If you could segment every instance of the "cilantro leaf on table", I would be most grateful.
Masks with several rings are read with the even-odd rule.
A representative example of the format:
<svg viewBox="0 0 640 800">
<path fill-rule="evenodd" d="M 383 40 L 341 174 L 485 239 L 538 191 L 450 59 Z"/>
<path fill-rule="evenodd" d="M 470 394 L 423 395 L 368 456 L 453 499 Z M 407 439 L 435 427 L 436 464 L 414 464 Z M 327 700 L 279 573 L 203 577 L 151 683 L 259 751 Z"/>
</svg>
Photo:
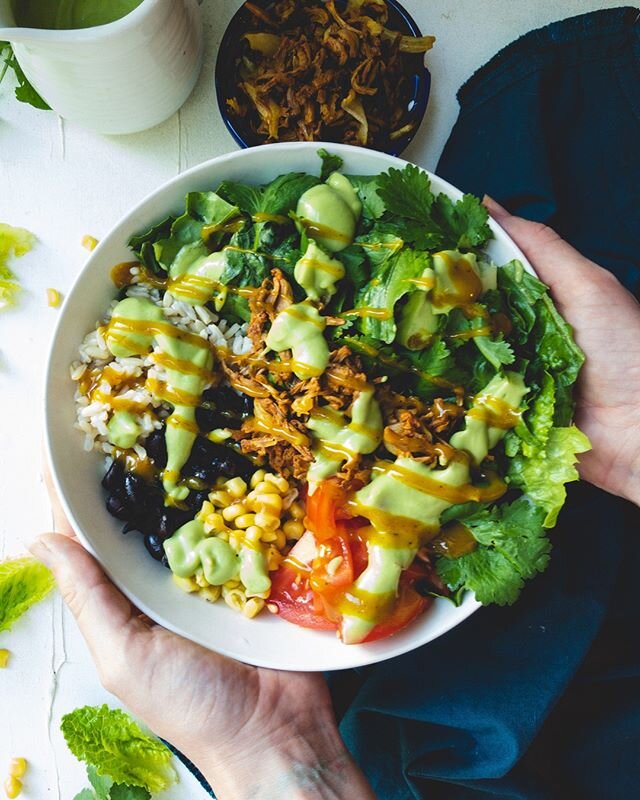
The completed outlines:
<svg viewBox="0 0 640 800">
<path fill-rule="evenodd" d="M 517 599 L 525 580 L 544 570 L 548 564 L 551 545 L 544 532 L 542 524 L 544 513 L 529 497 L 522 496 L 510 504 L 483 510 L 472 516 L 465 518 L 464 523 L 479 544 L 473 552 L 453 559 L 442 557 L 437 562 L 437 572 L 452 591 L 464 587 L 474 592 L 479 602 L 486 604 L 510 605 Z"/>
<path fill-rule="evenodd" d="M 430 258 L 428 254 L 416 250 L 405 249 L 383 260 L 379 267 L 372 272 L 372 280 L 357 294 L 355 308 L 383 310 L 388 313 L 389 317 L 383 319 L 373 316 L 362 316 L 359 327 L 362 333 L 386 343 L 392 343 L 396 334 L 396 323 L 394 317 L 394 309 L 398 300 L 414 288 L 410 281 L 421 276 L 430 263 Z"/>
<path fill-rule="evenodd" d="M 35 238 L 33 234 L 26 229 L 14 227 L 0 222 L 0 311 L 15 304 L 15 300 L 21 289 L 19 281 L 9 266 L 10 259 L 21 257 L 31 250 Z"/>
<path fill-rule="evenodd" d="M 26 77 L 16 58 L 10 43 L 2 41 L 0 44 L 0 61 L 4 61 L 4 65 L 0 69 L 0 84 L 9 69 L 13 70 L 16 80 L 18 84 L 14 90 L 16 98 L 21 102 L 27 103 L 39 110 L 50 110 L 50 106 L 46 102 L 33 87 Z"/>
<path fill-rule="evenodd" d="M 321 159 L 322 164 L 321 167 L 320 179 L 323 183 L 334 172 L 339 171 L 343 165 L 344 161 L 341 157 L 330 153 L 324 148 L 318 149 L 318 155 Z"/>
<path fill-rule="evenodd" d="M 13 625 L 30 607 L 43 599 L 53 588 L 55 584 L 53 575 L 49 569 L 39 562 L 29 557 L 25 557 L 0 563 L 0 631 L 10 630 Z"/>
<path fill-rule="evenodd" d="M 218 188 L 217 193 L 227 201 L 240 207 L 244 213 L 254 216 L 258 214 L 265 214 L 286 216 L 290 211 L 294 211 L 300 198 L 307 190 L 321 182 L 317 177 L 304 173 L 290 173 L 279 176 L 269 184 L 261 186 L 252 186 L 234 181 L 223 181 Z"/>
<path fill-rule="evenodd" d="M 116 782 L 144 788 L 151 792 L 163 791 L 176 781 L 177 775 L 171 763 L 172 752 L 156 738 L 144 732 L 132 718 L 121 710 L 103 705 L 99 707 L 88 706 L 76 709 L 62 717 L 61 729 L 69 749 L 80 760 L 93 765 L 99 775 L 109 775 Z"/>
</svg>

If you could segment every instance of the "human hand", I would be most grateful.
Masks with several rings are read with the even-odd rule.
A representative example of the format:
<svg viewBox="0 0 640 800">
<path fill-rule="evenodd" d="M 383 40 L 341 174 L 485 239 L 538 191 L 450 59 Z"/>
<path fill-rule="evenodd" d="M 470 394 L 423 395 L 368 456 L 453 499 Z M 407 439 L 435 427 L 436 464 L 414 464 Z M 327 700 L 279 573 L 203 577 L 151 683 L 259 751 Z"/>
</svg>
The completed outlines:
<svg viewBox="0 0 640 800">
<path fill-rule="evenodd" d="M 609 492 L 623 497 L 640 505 L 640 305 L 612 274 L 580 254 L 548 226 L 516 217 L 486 196 L 483 202 L 493 218 L 515 241 L 529 260 L 543 282 L 547 284 L 561 313 L 574 329 L 575 339 L 587 356 L 577 386 L 576 423 L 590 439 L 594 449 L 580 457 L 579 470 L 582 478 Z"/>
<path fill-rule="evenodd" d="M 87 551 L 73 537 L 73 532 L 53 494 L 52 498 L 56 527 L 62 534 L 45 534 L 30 546 L 33 554 L 53 570 L 63 598 L 73 613 L 95 661 L 103 684 L 158 735 L 169 740 L 200 768 L 213 787 L 219 800 L 332 799 L 348 797 L 357 800 L 370 800 L 374 796 L 340 739 L 326 684 L 320 674 L 289 673 L 251 667 L 219 655 L 147 621 L 115 587 Z"/>
</svg>

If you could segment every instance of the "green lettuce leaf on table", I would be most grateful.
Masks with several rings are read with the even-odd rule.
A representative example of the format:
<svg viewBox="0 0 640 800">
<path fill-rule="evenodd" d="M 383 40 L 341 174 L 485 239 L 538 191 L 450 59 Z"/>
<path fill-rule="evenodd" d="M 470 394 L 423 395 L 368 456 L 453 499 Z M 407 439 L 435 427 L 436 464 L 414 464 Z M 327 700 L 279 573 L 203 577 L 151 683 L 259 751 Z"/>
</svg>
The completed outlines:
<svg viewBox="0 0 640 800">
<path fill-rule="evenodd" d="M 155 737 L 144 732 L 132 718 L 122 711 L 104 705 L 100 707 L 85 706 L 62 716 L 61 729 L 70 751 L 80 760 L 94 766 L 97 776 L 107 776 L 115 783 L 144 788 L 149 792 L 158 792 L 164 790 L 177 781 L 177 775 L 171 763 L 172 752 Z"/>
<path fill-rule="evenodd" d="M 11 259 L 21 257 L 31 250 L 35 239 L 34 235 L 25 229 L 10 226 L 0 222 L 0 311 L 14 304 L 21 287 L 19 282 L 9 265 Z"/>
<path fill-rule="evenodd" d="M 26 557 L 0 563 L 0 632 L 9 630 L 18 619 L 32 606 L 46 597 L 55 585 L 54 577 L 50 570 L 42 564 L 34 559 Z"/>
</svg>

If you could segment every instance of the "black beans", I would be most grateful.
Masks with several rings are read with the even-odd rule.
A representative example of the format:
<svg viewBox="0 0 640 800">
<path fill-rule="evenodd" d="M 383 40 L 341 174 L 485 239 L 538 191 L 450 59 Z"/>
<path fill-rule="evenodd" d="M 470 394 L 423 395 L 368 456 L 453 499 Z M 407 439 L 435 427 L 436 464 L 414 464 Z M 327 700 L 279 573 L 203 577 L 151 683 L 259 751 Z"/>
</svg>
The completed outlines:
<svg viewBox="0 0 640 800">
<path fill-rule="evenodd" d="M 157 469 L 161 470 L 165 468 L 167 463 L 167 453 L 165 437 L 165 428 L 154 430 L 145 440 L 144 445 L 148 455 L 154 463 Z"/>
<path fill-rule="evenodd" d="M 108 492 L 118 492 L 122 488 L 124 479 L 124 469 L 118 461 L 113 461 L 109 469 L 103 478 L 101 484 Z"/>
<path fill-rule="evenodd" d="M 197 478 L 211 484 L 220 476 L 231 477 L 239 476 L 245 479 L 250 478 L 256 468 L 250 460 L 230 447 L 212 442 L 199 436 L 194 444 L 188 461 L 183 469 L 183 473 Z"/>
<path fill-rule="evenodd" d="M 203 393 L 200 405 L 196 410 L 196 419 L 201 430 L 208 432 L 216 428 L 226 428 L 238 429 L 241 425 L 243 419 L 251 414 L 253 410 L 253 399 L 246 395 L 240 395 L 228 386 L 222 386 L 209 389 Z"/>
<path fill-rule="evenodd" d="M 106 506 L 109 513 L 116 518 L 122 520 L 128 520 L 130 513 L 126 501 L 116 494 L 112 494 L 107 497 Z"/>
<path fill-rule="evenodd" d="M 144 543 L 147 550 L 154 559 L 159 561 L 166 562 L 166 557 L 163 545 L 165 539 L 157 534 L 153 533 L 145 535 L 144 539 Z"/>
</svg>

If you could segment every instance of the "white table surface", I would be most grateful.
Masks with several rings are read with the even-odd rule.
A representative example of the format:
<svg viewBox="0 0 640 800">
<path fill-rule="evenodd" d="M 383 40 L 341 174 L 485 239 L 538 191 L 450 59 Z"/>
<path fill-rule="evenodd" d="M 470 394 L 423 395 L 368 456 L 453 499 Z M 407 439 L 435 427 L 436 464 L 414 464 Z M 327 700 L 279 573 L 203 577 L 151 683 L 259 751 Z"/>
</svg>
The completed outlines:
<svg viewBox="0 0 640 800">
<path fill-rule="evenodd" d="M 220 37 L 241 0 L 204 0 L 206 47 L 204 69 L 195 90 L 181 110 L 162 125 L 141 134 L 103 138 L 13 100 L 10 80 L 0 86 L 0 221 L 30 229 L 39 237 L 34 251 L 15 263 L 24 288 L 18 307 L 0 314 L 0 559 L 23 554 L 27 542 L 52 525 L 42 482 L 40 457 L 42 384 L 49 341 L 59 311 L 47 307 L 46 289 L 53 286 L 65 294 L 88 256 L 79 243 L 86 233 L 101 239 L 131 206 L 180 171 L 237 147 L 220 119 L 213 89 L 213 70 Z M 86 783 L 82 767 L 69 753 L 58 729 L 61 715 L 81 705 L 118 702 L 101 687 L 86 647 L 57 593 L 29 612 L 9 633 L 0 633 L 0 646 L 13 652 L 9 668 L 0 672 L 0 785 L 4 780 L 10 757 L 25 756 L 30 765 L 22 798 L 70 800 Z M 425 122 L 404 157 L 433 170 L 457 114 L 456 91 L 475 69 L 517 36 L 554 20 L 595 9 L 624 5 L 617 0 L 403 0 L 425 33 L 436 34 L 437 44 L 428 56 L 433 88 Z M 206 797 L 195 780 L 180 767 L 181 784 L 161 796 L 167 800 Z M 81 442 L 69 431 L 69 446 L 81 448 Z"/>
</svg>

